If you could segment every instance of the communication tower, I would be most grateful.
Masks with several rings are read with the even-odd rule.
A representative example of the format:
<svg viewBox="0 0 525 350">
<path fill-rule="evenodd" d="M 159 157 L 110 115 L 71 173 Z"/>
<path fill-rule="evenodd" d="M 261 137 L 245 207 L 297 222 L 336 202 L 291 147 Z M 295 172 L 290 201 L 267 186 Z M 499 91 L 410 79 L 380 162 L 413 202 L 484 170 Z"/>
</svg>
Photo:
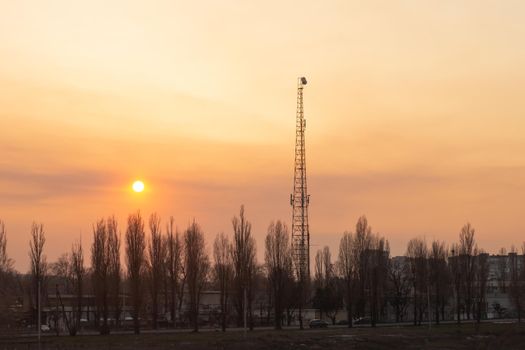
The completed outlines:
<svg viewBox="0 0 525 350">
<path fill-rule="evenodd" d="M 306 121 L 304 117 L 303 100 L 303 89 L 307 82 L 305 77 L 298 78 L 297 93 L 296 127 L 295 150 L 294 177 L 294 181 L 293 192 L 290 196 L 290 203 L 293 209 L 292 228 L 292 253 L 298 279 L 304 280 L 310 277 L 310 242 L 308 216 L 309 196 L 307 192 L 306 164 L 305 155 L 305 135 Z"/>
</svg>

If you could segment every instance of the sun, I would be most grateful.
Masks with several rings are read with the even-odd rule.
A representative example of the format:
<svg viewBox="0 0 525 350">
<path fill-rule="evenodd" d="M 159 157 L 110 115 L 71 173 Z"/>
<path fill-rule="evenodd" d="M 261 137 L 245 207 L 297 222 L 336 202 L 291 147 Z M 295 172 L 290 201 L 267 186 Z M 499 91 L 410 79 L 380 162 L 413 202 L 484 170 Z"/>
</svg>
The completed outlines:
<svg viewBox="0 0 525 350">
<path fill-rule="evenodd" d="M 145 187 L 143 182 L 139 180 L 138 180 L 134 182 L 132 186 L 133 191 L 139 193 L 139 192 L 143 192 Z"/>
</svg>

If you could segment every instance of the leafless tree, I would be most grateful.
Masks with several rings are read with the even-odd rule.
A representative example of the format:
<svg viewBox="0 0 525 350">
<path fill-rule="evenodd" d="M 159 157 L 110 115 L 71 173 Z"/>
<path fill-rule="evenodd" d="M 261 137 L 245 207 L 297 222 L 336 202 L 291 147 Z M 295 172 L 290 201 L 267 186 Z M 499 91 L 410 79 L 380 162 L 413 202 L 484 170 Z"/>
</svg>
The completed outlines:
<svg viewBox="0 0 525 350">
<path fill-rule="evenodd" d="M 270 287 L 272 291 L 274 303 L 274 307 L 275 329 L 282 329 L 282 318 L 284 306 L 284 302 L 286 282 L 289 275 L 289 270 L 291 266 L 291 248 L 289 242 L 289 236 L 287 226 L 279 220 L 276 223 L 272 222 L 268 228 L 265 244 L 265 266 Z"/>
<path fill-rule="evenodd" d="M 47 272 L 47 260 L 44 254 L 45 236 L 44 228 L 43 224 L 38 224 L 33 222 L 31 229 L 31 241 L 29 242 L 30 248 L 29 254 L 31 265 L 31 273 L 33 284 L 35 299 L 33 305 L 36 305 L 34 319 L 38 320 L 38 310 L 41 310 L 42 296 L 45 296 L 45 279 Z"/>
<path fill-rule="evenodd" d="M 232 245 L 228 238 L 224 233 L 220 233 L 215 238 L 213 251 L 214 255 L 214 274 L 219 288 L 220 296 L 221 320 L 221 325 L 223 333 L 226 330 L 229 305 L 229 297 L 233 275 L 232 252 Z"/>
<path fill-rule="evenodd" d="M 13 311 L 10 307 L 16 299 L 17 295 L 19 295 L 17 287 L 19 285 L 18 280 L 18 275 L 13 268 L 13 262 L 7 253 L 7 234 L 4 222 L 0 219 L 0 323 L 9 325 L 12 321 L 14 317 L 11 315 Z"/>
<path fill-rule="evenodd" d="M 346 304 L 348 327 L 351 328 L 353 323 L 352 321 L 353 317 L 352 309 L 353 297 L 353 290 L 355 289 L 354 282 L 356 273 L 355 270 L 355 259 L 353 255 L 354 251 L 354 235 L 350 232 L 345 232 L 340 240 L 339 251 L 339 259 L 337 264 L 339 271 L 344 283 L 345 304 Z"/>
<path fill-rule="evenodd" d="M 7 235 L 5 227 L 5 223 L 1 220 L 0 221 L 0 271 L 3 272 L 7 272 L 11 270 L 13 265 L 13 263 L 12 259 L 8 257 L 7 250 Z"/>
<path fill-rule="evenodd" d="M 468 223 L 461 228 L 459 239 L 460 237 L 459 248 L 460 252 L 459 257 L 460 269 L 463 283 L 462 284 L 463 288 L 462 292 L 464 300 L 465 310 L 467 319 L 470 319 L 473 302 L 473 294 L 474 270 L 475 266 L 474 262 L 477 248 L 475 242 L 475 229 Z"/>
<path fill-rule="evenodd" d="M 368 265 L 369 261 L 367 255 L 370 250 L 372 242 L 372 229 L 367 220 L 366 216 L 362 216 L 357 220 L 354 238 L 354 249 L 353 256 L 355 260 L 354 263 L 356 275 L 356 281 L 355 306 L 356 316 L 362 317 L 365 316 L 365 311 L 367 300 L 367 286 L 369 267 Z"/>
<path fill-rule="evenodd" d="M 403 259 L 405 258 L 403 257 L 395 259 L 392 259 L 388 271 L 388 280 L 390 285 L 389 290 L 389 300 L 395 311 L 396 322 L 400 322 L 403 321 L 407 308 L 409 304 L 411 288 L 411 283 L 410 274 L 408 266 Z"/>
<path fill-rule="evenodd" d="M 461 322 L 461 310 L 462 308 L 461 303 L 462 297 L 461 299 L 462 283 L 463 283 L 462 278 L 460 259 L 460 248 L 458 244 L 453 244 L 451 248 L 448 263 L 449 268 L 452 279 L 455 297 L 455 302 L 457 323 L 460 324 Z"/>
<path fill-rule="evenodd" d="M 199 327 L 199 312 L 200 296 L 208 277 L 209 271 L 209 260 L 205 245 L 204 235 L 197 223 L 193 221 L 184 233 L 185 268 L 189 298 L 189 315 L 194 331 L 197 332 Z"/>
<path fill-rule="evenodd" d="M 425 312 L 427 303 L 425 301 L 428 291 L 427 286 L 428 288 L 428 270 L 427 265 L 428 249 L 425 239 L 415 238 L 410 240 L 407 246 L 406 255 L 412 283 L 413 297 L 414 325 L 421 324 L 424 312 Z"/>
<path fill-rule="evenodd" d="M 93 226 L 93 241 L 91 251 L 91 258 L 92 280 L 93 287 L 97 313 L 96 311 L 95 321 L 99 328 L 100 334 L 109 334 L 110 331 L 108 322 L 109 310 L 109 256 L 108 231 L 105 219 L 101 219 Z M 99 320 L 102 319 L 102 325 L 99 325 Z"/>
<path fill-rule="evenodd" d="M 510 280 L 509 287 L 509 293 L 510 299 L 516 310 L 517 314 L 518 322 L 521 322 L 522 314 L 525 304 L 525 261 L 519 261 L 520 258 L 514 246 L 511 250 L 508 256 L 509 256 L 509 276 Z M 523 258 L 525 259 L 525 245 L 522 253 L 524 254 Z"/>
<path fill-rule="evenodd" d="M 140 334 L 140 313 L 142 305 L 142 299 L 143 293 L 142 284 L 146 261 L 145 253 L 146 245 L 144 226 L 144 222 L 139 211 L 135 214 L 133 214 L 128 217 L 128 223 L 126 233 L 126 259 L 132 306 L 133 310 L 133 316 L 134 330 L 135 334 Z"/>
<path fill-rule="evenodd" d="M 232 258 L 234 269 L 234 277 L 235 299 L 234 303 L 237 314 L 237 325 L 242 326 L 244 317 L 245 308 L 249 318 L 250 329 L 253 329 L 252 314 L 253 280 L 255 275 L 256 267 L 256 245 L 255 240 L 251 234 L 251 223 L 246 220 L 244 213 L 244 206 L 241 206 L 239 217 L 234 217 L 232 220 L 233 229 L 234 233 L 233 240 Z M 245 296 L 247 300 L 245 306 Z"/>
<path fill-rule="evenodd" d="M 120 319 L 122 311 L 122 306 L 120 297 L 122 278 L 121 255 L 121 242 L 120 233 L 117 232 L 117 222 L 114 216 L 108 218 L 106 222 L 107 234 L 108 274 L 109 282 L 108 286 L 109 290 L 109 299 L 112 306 L 116 325 L 120 327 Z"/>
<path fill-rule="evenodd" d="M 433 241 L 430 249 L 428 261 L 429 261 L 429 279 L 430 287 L 432 290 L 432 302 L 434 309 L 436 324 L 439 324 L 440 320 L 440 311 L 443 315 L 443 310 L 445 306 L 448 294 L 449 276 L 449 272 L 447 264 L 448 249 L 446 247 L 444 242 L 438 241 Z M 432 311 L 428 310 L 429 314 Z"/>
<path fill-rule="evenodd" d="M 372 246 L 367 255 L 370 261 L 368 264 L 369 268 L 368 278 L 369 302 L 370 306 L 371 322 L 372 327 L 375 327 L 378 321 L 385 304 L 385 295 L 386 283 L 388 274 L 389 256 L 390 251 L 388 242 L 385 238 L 375 235 L 373 239 Z"/>
<path fill-rule="evenodd" d="M 482 251 L 479 251 L 474 260 L 475 267 L 474 268 L 474 294 L 476 302 L 475 304 L 476 314 L 476 319 L 478 324 L 480 323 L 482 318 L 486 316 L 486 290 L 489 272 L 488 254 Z"/>
<path fill-rule="evenodd" d="M 182 280 L 183 280 L 182 273 L 183 268 L 182 263 L 182 256 L 183 250 L 178 231 L 174 233 L 174 221 L 173 217 L 170 217 L 170 221 L 167 225 L 166 250 L 166 261 L 169 284 L 169 299 L 171 322 L 172 320 L 174 328 L 176 324 L 177 296 L 179 295 L 179 286 L 183 285 Z M 181 291 L 180 299 L 182 300 L 182 289 Z"/>
<path fill-rule="evenodd" d="M 165 261 L 166 251 L 161 232 L 160 217 L 155 213 L 150 216 L 149 224 L 151 235 L 148 248 L 149 256 L 149 263 L 148 267 L 149 277 L 149 281 L 152 304 L 152 312 L 153 328 L 156 329 L 158 328 L 159 297 L 162 281 L 163 266 Z"/>
<path fill-rule="evenodd" d="M 70 256 L 70 277 L 73 293 L 75 296 L 75 302 L 74 311 L 72 314 L 72 324 L 69 328 L 70 335 L 74 336 L 80 328 L 84 288 L 84 283 L 85 271 L 83 250 L 81 240 L 77 243 L 73 244 Z"/>
</svg>

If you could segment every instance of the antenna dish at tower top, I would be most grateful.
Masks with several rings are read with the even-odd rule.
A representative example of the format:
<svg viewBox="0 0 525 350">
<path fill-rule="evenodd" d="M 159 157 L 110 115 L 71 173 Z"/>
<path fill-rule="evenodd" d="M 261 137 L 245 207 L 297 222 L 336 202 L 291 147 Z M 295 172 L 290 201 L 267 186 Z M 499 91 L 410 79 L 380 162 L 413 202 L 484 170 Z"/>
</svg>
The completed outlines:
<svg viewBox="0 0 525 350">
<path fill-rule="evenodd" d="M 301 77 L 300 80 L 302 85 L 306 85 L 307 83 L 307 81 L 305 77 Z"/>
</svg>

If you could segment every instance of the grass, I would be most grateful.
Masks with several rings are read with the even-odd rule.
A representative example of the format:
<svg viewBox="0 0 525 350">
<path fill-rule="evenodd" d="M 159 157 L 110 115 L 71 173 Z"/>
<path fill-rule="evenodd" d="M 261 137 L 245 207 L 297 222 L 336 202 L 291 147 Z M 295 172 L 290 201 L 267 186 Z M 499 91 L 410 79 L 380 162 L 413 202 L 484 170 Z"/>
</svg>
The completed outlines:
<svg viewBox="0 0 525 350">
<path fill-rule="evenodd" d="M 226 349 L 230 350 L 245 349 L 253 350 L 266 349 L 276 350 L 285 349 L 521 349 L 525 348 L 525 326 L 514 324 L 501 324 L 483 323 L 477 330 L 474 324 L 466 324 L 459 326 L 450 324 L 435 326 L 430 330 L 426 327 L 408 327 L 356 328 L 352 329 L 342 328 L 332 328 L 316 330 L 303 330 L 288 329 L 281 331 L 273 331 L 265 330 L 249 332 L 245 338 L 242 332 L 236 331 L 223 333 L 210 331 L 198 333 L 183 332 L 154 334 L 126 335 L 60 337 L 44 336 L 41 349 L 72 349 L 101 350 L 105 349 L 124 350 L 155 349 Z M 35 337 L 7 338 L 3 336 L 0 340 L 0 349 L 39 349 Z"/>
</svg>

